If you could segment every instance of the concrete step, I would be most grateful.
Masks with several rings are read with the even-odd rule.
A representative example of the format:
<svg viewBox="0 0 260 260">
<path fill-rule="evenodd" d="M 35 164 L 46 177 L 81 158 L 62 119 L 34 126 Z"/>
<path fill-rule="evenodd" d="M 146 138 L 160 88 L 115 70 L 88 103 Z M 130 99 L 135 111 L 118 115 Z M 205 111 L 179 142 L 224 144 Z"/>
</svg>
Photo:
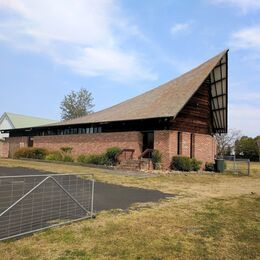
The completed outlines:
<svg viewBox="0 0 260 260">
<path fill-rule="evenodd" d="M 143 169 L 144 170 L 150 170 L 151 168 L 151 160 L 149 159 L 142 159 L 136 160 L 130 159 L 132 160 L 127 160 L 121 161 L 121 162 L 118 166 L 119 169 L 130 170 L 134 171 Z"/>
</svg>

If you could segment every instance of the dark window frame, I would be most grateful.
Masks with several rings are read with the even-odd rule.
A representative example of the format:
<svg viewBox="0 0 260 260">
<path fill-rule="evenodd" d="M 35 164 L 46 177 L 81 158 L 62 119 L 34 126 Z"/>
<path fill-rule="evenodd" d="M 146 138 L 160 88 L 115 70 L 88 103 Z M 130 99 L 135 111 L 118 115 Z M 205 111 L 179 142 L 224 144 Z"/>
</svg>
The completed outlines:
<svg viewBox="0 0 260 260">
<path fill-rule="evenodd" d="M 182 146 L 181 148 L 182 142 L 182 134 L 183 133 L 179 132 L 177 134 L 177 155 L 181 155 L 182 153 L 182 148 L 181 150 Z"/>
<path fill-rule="evenodd" d="M 195 142 L 194 144 L 195 138 L 194 133 L 191 133 L 190 136 L 190 158 L 194 158 L 194 148 Z"/>
</svg>

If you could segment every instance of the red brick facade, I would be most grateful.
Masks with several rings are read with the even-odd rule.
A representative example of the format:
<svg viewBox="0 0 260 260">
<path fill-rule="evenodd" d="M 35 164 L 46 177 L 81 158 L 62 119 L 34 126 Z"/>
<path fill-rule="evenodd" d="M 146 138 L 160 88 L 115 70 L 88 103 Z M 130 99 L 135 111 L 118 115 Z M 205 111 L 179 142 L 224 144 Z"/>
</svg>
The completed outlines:
<svg viewBox="0 0 260 260">
<path fill-rule="evenodd" d="M 68 146 L 73 148 L 72 155 L 75 157 L 81 154 L 96 154 L 104 152 L 108 147 L 118 147 L 122 149 L 134 149 L 135 151 L 133 155 L 134 159 L 138 158 L 142 151 L 142 132 L 132 131 L 134 132 L 125 132 L 103 133 L 92 134 L 70 135 L 37 136 L 33 138 L 33 147 L 38 147 L 45 148 L 49 150 L 57 150 L 62 147 Z M 215 140 L 211 135 L 201 134 L 193 134 L 193 144 L 191 147 L 191 133 L 186 132 L 182 132 L 180 136 L 180 155 L 189 157 L 191 153 L 190 149 L 193 148 L 193 157 L 204 162 L 213 162 L 216 151 L 216 145 Z M 162 164 L 163 168 L 169 168 L 170 166 L 172 156 L 177 155 L 178 139 L 178 132 L 173 130 L 159 130 L 154 132 L 154 149 L 159 150 L 162 154 Z M 26 147 L 28 143 L 28 137 L 13 137 L 8 139 L 9 145 L 9 154 L 11 158 L 16 150 L 21 147 Z"/>
<path fill-rule="evenodd" d="M 180 156 L 185 156 L 190 157 L 191 153 L 190 149 L 194 150 L 193 151 L 193 157 L 203 162 L 203 163 L 208 162 L 214 162 L 214 157 L 216 153 L 216 144 L 215 139 L 211 135 L 201 134 L 193 134 L 193 143 L 191 146 L 191 133 L 185 132 L 181 132 L 180 139 Z M 178 139 L 178 132 L 170 130 L 165 130 L 161 131 L 155 131 L 154 149 L 159 150 L 162 154 L 162 163 L 164 168 L 169 168 L 171 162 L 171 158 L 177 155 Z"/>
<path fill-rule="evenodd" d="M 82 154 L 96 154 L 104 152 L 107 148 L 114 147 L 134 149 L 135 151 L 133 155 L 136 160 L 141 153 L 142 145 L 142 134 L 139 132 L 117 132 L 115 133 L 99 133 L 95 134 L 73 135 L 67 135 L 45 136 L 38 136 L 34 137 L 34 147 L 38 147 L 45 148 L 49 150 L 58 150 L 59 148 L 68 146 L 73 148 L 72 155 L 75 156 Z"/>
<path fill-rule="evenodd" d="M 9 154 L 9 143 L 2 141 L 0 141 L 0 158 L 8 158 Z"/>
<path fill-rule="evenodd" d="M 14 154 L 16 150 L 23 147 L 27 147 L 28 145 L 28 137 L 24 136 L 20 137 L 13 137 L 6 139 L 6 143 L 7 141 L 9 145 L 9 157 L 13 157 Z"/>
</svg>

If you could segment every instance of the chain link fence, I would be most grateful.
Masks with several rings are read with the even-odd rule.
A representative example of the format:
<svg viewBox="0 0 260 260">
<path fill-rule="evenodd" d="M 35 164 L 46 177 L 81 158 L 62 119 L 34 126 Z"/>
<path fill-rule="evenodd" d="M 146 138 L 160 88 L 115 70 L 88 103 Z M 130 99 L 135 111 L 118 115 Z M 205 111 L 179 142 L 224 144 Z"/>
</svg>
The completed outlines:
<svg viewBox="0 0 260 260">
<path fill-rule="evenodd" d="M 0 176 L 0 241 L 3 240 L 27 234 L 54 226 L 56 226 L 87 218 L 93 217 L 93 207 L 94 185 L 94 181 L 91 175 L 61 174 L 57 174 L 49 175 L 45 174 L 43 175 L 6 176 Z"/>
<path fill-rule="evenodd" d="M 250 174 L 250 161 L 249 159 L 245 159 L 237 158 L 234 156 L 226 156 L 222 159 L 224 159 L 225 168 L 225 172 L 230 172 L 234 174 L 242 175 L 246 175 L 249 176 Z"/>
</svg>

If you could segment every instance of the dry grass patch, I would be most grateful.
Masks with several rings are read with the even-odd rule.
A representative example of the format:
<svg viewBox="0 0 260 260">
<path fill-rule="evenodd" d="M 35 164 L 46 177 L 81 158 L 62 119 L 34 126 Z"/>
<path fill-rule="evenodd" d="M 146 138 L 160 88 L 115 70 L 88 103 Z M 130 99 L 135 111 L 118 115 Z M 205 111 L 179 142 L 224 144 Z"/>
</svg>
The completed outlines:
<svg viewBox="0 0 260 260">
<path fill-rule="evenodd" d="M 157 177 L 145 178 L 129 177 L 108 173 L 104 170 L 85 167 L 14 160 L 0 160 L 0 165 L 12 167 L 28 167 L 46 171 L 66 173 L 93 173 L 96 180 L 128 186 L 156 189 L 180 195 L 173 199 L 161 201 L 160 203 L 148 203 L 137 206 L 128 211 L 115 210 L 98 214 L 96 219 L 83 221 L 58 228 L 51 229 L 15 241 L 0 243 L 0 253 L 1 259 L 171 259 L 175 258 L 184 259 L 256 259 L 259 255 L 259 237 L 260 199 L 259 195 L 260 179 L 260 172 L 257 168 L 260 164 L 256 164 L 254 173 L 249 177 L 242 177 L 229 175 L 209 174 L 184 174 L 158 175 Z"/>
<path fill-rule="evenodd" d="M 152 189 L 156 189 L 164 192 L 196 197 L 212 197 L 227 195 L 235 195 L 246 194 L 257 191 L 257 186 L 260 185 L 260 162 L 257 166 L 257 170 L 259 164 L 259 170 L 250 177 L 244 176 L 243 177 L 234 175 L 223 174 L 187 173 L 188 174 L 180 173 L 175 173 L 164 175 L 159 174 L 155 177 L 143 178 L 139 178 L 135 176 L 123 176 L 110 170 L 78 166 L 47 163 L 43 162 L 38 162 L 17 160 L 5 159 L 0 159 L 0 165 L 8 167 L 26 167 L 44 171 L 48 171 L 56 173 L 88 173 L 93 174 L 95 179 L 99 181 L 116 184 L 133 187 Z"/>
<path fill-rule="evenodd" d="M 222 258 L 231 259 L 255 259 L 259 253 L 259 226 L 258 222 L 260 209 L 260 197 L 253 195 L 249 195 L 236 198 L 207 200 L 202 203 L 196 202 L 192 204 L 186 202 L 182 203 L 173 199 L 159 203 L 154 203 L 142 208 L 136 208 L 128 212 L 118 211 L 100 213 L 96 220 L 84 221 L 59 228 L 56 228 L 24 238 L 20 240 L 6 243 L 0 243 L 0 253 L 4 259 L 170 259 L 174 258 L 189 259 L 218 259 Z"/>
</svg>

